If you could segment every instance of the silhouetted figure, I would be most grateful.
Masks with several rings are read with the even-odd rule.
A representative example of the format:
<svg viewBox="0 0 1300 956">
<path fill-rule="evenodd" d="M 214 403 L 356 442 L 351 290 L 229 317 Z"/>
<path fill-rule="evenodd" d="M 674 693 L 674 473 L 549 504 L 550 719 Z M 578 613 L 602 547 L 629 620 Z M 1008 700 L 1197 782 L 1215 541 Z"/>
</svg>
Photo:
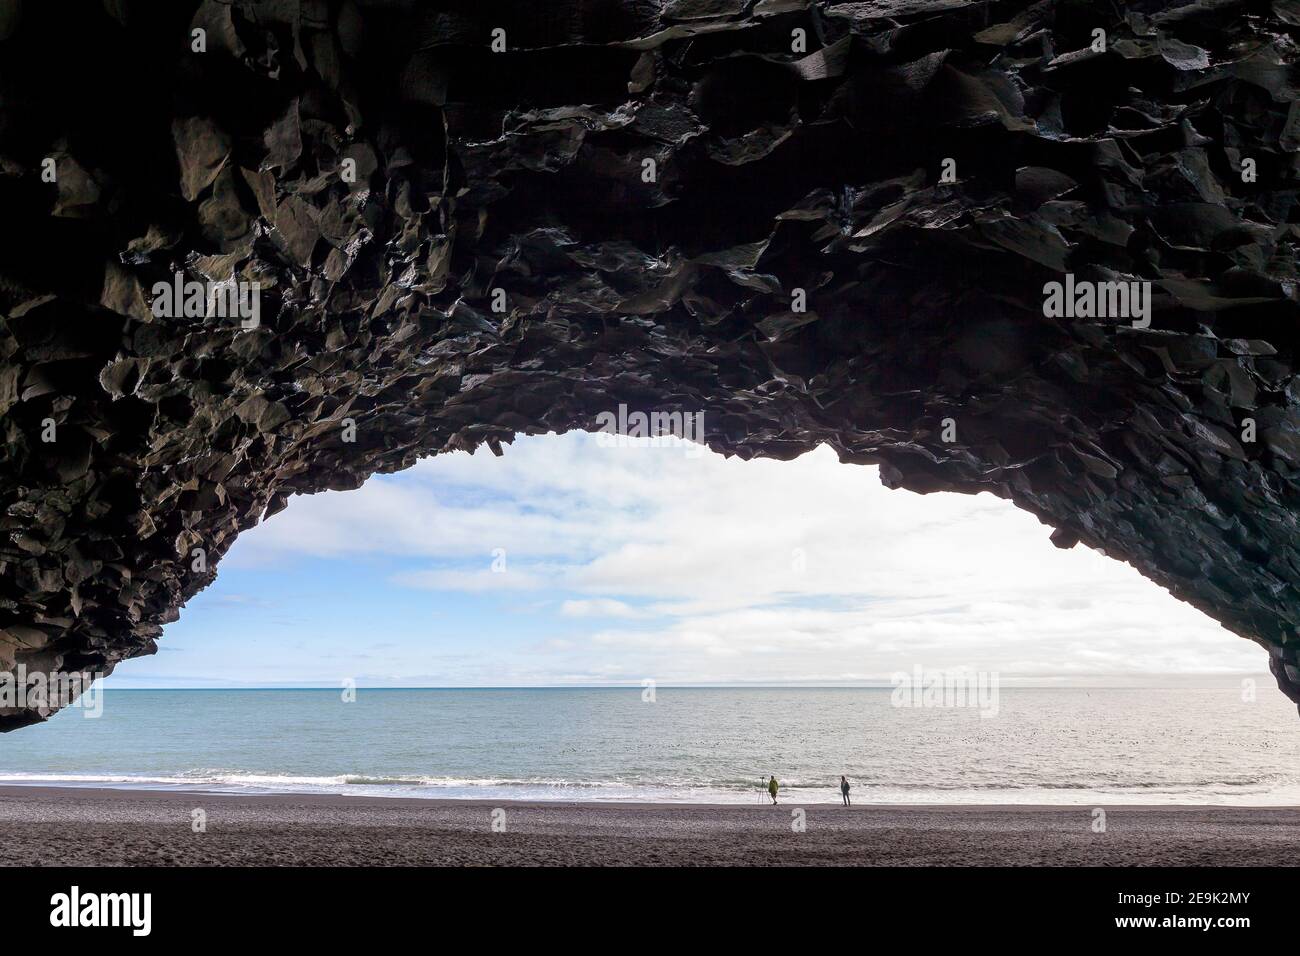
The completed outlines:
<svg viewBox="0 0 1300 956">
<path fill-rule="evenodd" d="M 846 778 L 842 774 L 840 784 L 840 788 L 842 796 L 843 805 L 847 806 L 851 805 L 849 794 L 851 788 L 849 783 Z"/>
<path fill-rule="evenodd" d="M 771 797 L 773 805 L 777 804 L 778 783 L 775 777 L 772 776 L 768 784 L 768 791 Z"/>
</svg>

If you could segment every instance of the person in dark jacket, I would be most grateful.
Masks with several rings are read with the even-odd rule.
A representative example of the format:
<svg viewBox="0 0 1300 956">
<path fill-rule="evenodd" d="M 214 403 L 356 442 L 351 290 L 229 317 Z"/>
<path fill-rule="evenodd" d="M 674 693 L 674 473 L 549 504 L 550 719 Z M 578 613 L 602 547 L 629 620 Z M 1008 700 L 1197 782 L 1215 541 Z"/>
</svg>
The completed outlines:
<svg viewBox="0 0 1300 956">
<path fill-rule="evenodd" d="M 845 776 L 841 775 L 840 788 L 842 796 L 843 804 L 847 806 L 851 805 L 849 795 L 850 789 L 850 785 Z"/>
</svg>

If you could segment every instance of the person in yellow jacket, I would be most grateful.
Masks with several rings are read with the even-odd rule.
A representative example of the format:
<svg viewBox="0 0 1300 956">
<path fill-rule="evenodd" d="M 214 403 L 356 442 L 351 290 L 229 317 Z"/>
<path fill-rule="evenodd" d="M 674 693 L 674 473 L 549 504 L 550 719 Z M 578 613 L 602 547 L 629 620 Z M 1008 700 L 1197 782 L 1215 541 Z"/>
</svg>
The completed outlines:
<svg viewBox="0 0 1300 956">
<path fill-rule="evenodd" d="M 775 777 L 771 776 L 767 788 L 772 800 L 773 805 L 777 804 L 778 783 Z"/>
</svg>

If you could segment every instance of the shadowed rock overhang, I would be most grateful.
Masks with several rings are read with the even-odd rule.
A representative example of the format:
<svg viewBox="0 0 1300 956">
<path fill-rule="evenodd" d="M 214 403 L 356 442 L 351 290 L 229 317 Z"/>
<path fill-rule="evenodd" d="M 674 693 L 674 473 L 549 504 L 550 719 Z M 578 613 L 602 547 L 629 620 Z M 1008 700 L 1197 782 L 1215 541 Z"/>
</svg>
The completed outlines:
<svg viewBox="0 0 1300 956">
<path fill-rule="evenodd" d="M 301 493 L 348 488 L 437 452 L 510 442 L 514 435 L 590 427 L 605 410 L 703 412 L 707 444 L 721 453 L 790 459 L 824 442 L 849 463 L 877 463 L 890 487 L 994 493 L 1039 516 L 1062 548 L 1081 543 L 1121 560 L 1269 651 L 1279 686 L 1300 701 L 1300 394 L 1297 290 L 1300 2 L 974 2 L 970 0 L 548 0 L 531 4 L 485 0 L 0 1 L 0 523 L 0 670 L 99 671 L 153 650 L 162 628 L 207 583 L 235 537 Z M 1046 284 L 1114 282 L 1150 289 L 1149 315 L 1100 317 L 1044 307 Z M 257 283 L 258 315 L 168 315 L 162 285 L 182 281 Z M 0 712 L 3 729 L 40 719 L 31 707 Z"/>
</svg>

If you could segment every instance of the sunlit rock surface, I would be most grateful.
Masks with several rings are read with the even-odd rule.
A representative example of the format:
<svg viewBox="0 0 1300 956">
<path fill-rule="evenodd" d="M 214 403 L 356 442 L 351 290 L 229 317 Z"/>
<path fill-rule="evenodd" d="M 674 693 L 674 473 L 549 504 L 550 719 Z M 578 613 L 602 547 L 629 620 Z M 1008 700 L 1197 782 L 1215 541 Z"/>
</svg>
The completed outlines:
<svg viewBox="0 0 1300 956">
<path fill-rule="evenodd" d="M 148 652 L 183 602 L 210 582 L 233 538 L 301 492 L 349 488 L 435 452 L 508 442 L 514 434 L 592 426 L 601 411 L 703 411 L 708 445 L 723 453 L 789 458 L 827 442 L 849 463 L 877 462 L 891 487 L 997 493 L 1043 519 L 1057 544 L 1101 548 L 1269 650 L 1281 688 L 1300 701 L 1300 493 L 1297 230 L 1299 1 L 1186 3 L 724 0 L 179 2 L 0 0 L 0 455 L 0 669 L 99 670 Z M 1150 282 L 1150 320 L 1044 315 L 1044 285 L 1076 282 Z M 183 280 L 259 283 L 259 326 L 224 316 L 165 317 L 154 288 Z M 9 708 L 0 728 L 40 719 L 36 710 Z"/>
</svg>

